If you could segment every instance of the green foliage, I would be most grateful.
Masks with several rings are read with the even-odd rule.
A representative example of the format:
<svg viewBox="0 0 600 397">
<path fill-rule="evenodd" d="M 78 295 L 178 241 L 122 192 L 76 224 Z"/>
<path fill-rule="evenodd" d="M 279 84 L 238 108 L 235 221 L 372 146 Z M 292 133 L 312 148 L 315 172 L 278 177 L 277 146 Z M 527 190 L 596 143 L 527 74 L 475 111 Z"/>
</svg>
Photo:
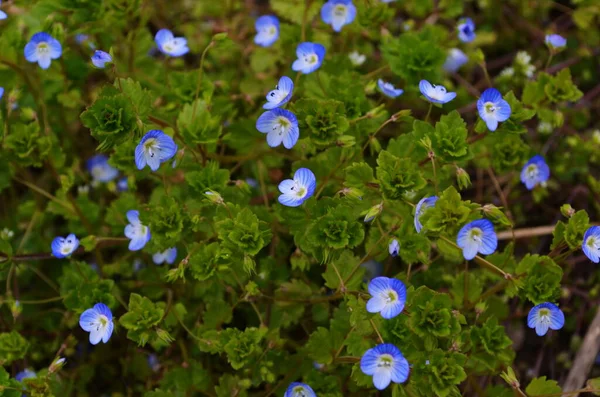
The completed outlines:
<svg viewBox="0 0 600 397">
<path fill-rule="evenodd" d="M 308 131 L 312 143 L 318 146 L 327 146 L 335 144 L 336 140 L 348 130 L 350 124 L 345 114 L 345 107 L 343 103 L 339 101 L 330 100 L 326 101 L 322 100 L 316 100 L 301 99 L 294 104 L 294 108 L 297 113 L 300 131 Z"/>
<path fill-rule="evenodd" d="M 149 227 L 153 236 L 150 246 L 154 248 L 153 252 L 161 252 L 176 245 L 180 241 L 188 220 L 182 208 L 179 204 L 177 200 L 170 196 L 164 195 L 151 204 L 148 209 L 144 211 L 140 211 L 140 221 L 145 225 Z"/>
<path fill-rule="evenodd" d="M 468 344 L 471 359 L 469 364 L 475 372 L 486 372 L 493 371 L 502 366 L 510 365 L 514 358 L 515 353 L 511 348 L 512 342 L 510 338 L 506 335 L 505 328 L 499 325 L 497 318 L 490 317 L 482 326 L 473 326 L 470 331 L 464 342 Z"/>
<path fill-rule="evenodd" d="M 97 303 L 102 302 L 113 308 L 116 302 L 113 295 L 114 281 L 109 279 L 101 279 L 91 266 L 84 262 L 74 261 L 64 266 L 62 276 L 58 279 L 60 288 L 60 292 L 65 306 L 70 310 L 80 313 Z"/>
<path fill-rule="evenodd" d="M 378 165 L 376 170 L 377 178 L 381 185 L 382 192 L 385 198 L 397 200 L 401 199 L 405 193 L 423 188 L 426 183 L 417 164 L 408 158 L 399 158 L 385 150 L 380 152 L 377 162 Z"/>
<path fill-rule="evenodd" d="M 4 365 L 9 364 L 16 360 L 24 358 L 30 346 L 29 342 L 22 336 L 18 332 L 13 330 L 9 333 L 0 333 L 0 362 Z"/>
<path fill-rule="evenodd" d="M 558 394 L 562 393 L 562 390 L 556 381 L 547 379 L 545 376 L 533 379 L 526 388 L 525 391 L 529 396 L 541 396 L 551 394 Z"/>
<path fill-rule="evenodd" d="M 560 284 L 563 274 L 562 268 L 555 263 L 550 257 L 527 254 L 518 265 L 516 269 L 517 274 L 527 273 L 523 280 L 523 285 L 522 294 L 535 304 L 556 300 L 560 295 Z"/>
<path fill-rule="evenodd" d="M 448 187 L 439 197 L 434 207 L 426 210 L 419 219 L 423 225 L 424 229 L 434 232 L 445 234 L 452 236 L 457 233 L 460 228 L 467 222 L 473 206 L 470 202 L 463 202 L 460 195 L 454 187 Z"/>
<path fill-rule="evenodd" d="M 130 296 L 127 313 L 123 314 L 119 320 L 120 325 L 127 329 L 127 338 L 135 342 L 140 346 L 144 346 L 148 342 L 153 343 L 158 342 L 160 335 L 158 326 L 164 317 L 164 303 L 160 302 L 156 304 L 146 297 L 133 293 Z"/>
<path fill-rule="evenodd" d="M 454 352 L 446 352 L 436 348 L 429 356 L 428 362 L 420 363 L 413 367 L 414 375 L 414 382 L 418 387 L 420 395 L 425 396 L 431 396 L 433 395 L 443 397 L 461 395 L 457 386 L 465 380 L 467 375 L 464 368 L 467 358 L 465 355 Z"/>
</svg>

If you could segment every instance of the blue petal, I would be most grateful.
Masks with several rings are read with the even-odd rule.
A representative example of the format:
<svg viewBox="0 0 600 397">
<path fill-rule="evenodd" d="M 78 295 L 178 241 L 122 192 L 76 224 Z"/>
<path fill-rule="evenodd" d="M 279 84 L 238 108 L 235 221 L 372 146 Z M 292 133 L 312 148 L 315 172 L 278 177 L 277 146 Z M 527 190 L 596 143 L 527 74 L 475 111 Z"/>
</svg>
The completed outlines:
<svg viewBox="0 0 600 397">
<path fill-rule="evenodd" d="M 434 89 L 434 88 L 431 83 L 426 80 L 421 80 L 419 84 L 419 89 L 422 94 L 428 98 L 429 98 L 430 94 Z"/>
<path fill-rule="evenodd" d="M 394 364 L 392 370 L 392 375 L 391 380 L 396 383 L 404 383 L 408 378 L 410 370 L 409 364 L 405 357 L 401 356 L 394 359 Z"/>
<path fill-rule="evenodd" d="M 113 318 L 112 313 L 109 307 L 106 305 L 102 303 L 98 303 L 94 305 L 94 309 L 100 314 L 101 314 L 105 316 L 110 320 Z"/>
<path fill-rule="evenodd" d="M 406 294 L 406 287 L 404 283 L 402 281 L 395 278 L 390 278 L 389 280 L 389 284 L 392 289 L 398 294 L 398 302 L 404 307 L 406 300 L 407 295 Z"/>
<path fill-rule="evenodd" d="M 288 149 L 290 149 L 294 147 L 297 142 L 299 138 L 299 128 L 296 121 L 291 127 L 287 133 L 283 135 L 283 146 Z"/>
<path fill-rule="evenodd" d="M 316 182 L 316 178 L 314 174 L 310 169 L 306 168 L 300 168 L 295 172 L 294 177 L 294 181 L 295 181 L 299 182 L 302 187 L 307 188 Z"/>
<path fill-rule="evenodd" d="M 543 336 L 547 333 L 549 326 L 549 324 L 544 322 L 538 322 L 535 327 L 536 334 L 539 336 Z"/>
<path fill-rule="evenodd" d="M 82 329 L 87 332 L 90 332 L 94 327 L 94 323 L 97 321 L 99 314 L 95 309 L 87 309 L 80 315 L 79 324 Z"/>
<path fill-rule="evenodd" d="M 489 130 L 493 132 L 494 131 L 497 129 L 498 125 L 498 121 L 497 119 L 488 117 L 484 118 L 482 117 L 484 120 Z"/>
<path fill-rule="evenodd" d="M 178 145 L 174 142 L 173 138 L 166 134 L 162 134 L 162 135 L 156 138 L 159 146 L 160 147 L 159 152 L 159 156 L 160 162 L 165 162 L 171 159 L 176 154 L 178 149 Z"/>
<path fill-rule="evenodd" d="M 386 302 L 380 295 L 376 295 L 369 299 L 366 305 L 366 308 L 367 312 L 372 313 L 378 313 L 382 311 L 385 307 L 386 306 Z"/>
<path fill-rule="evenodd" d="M 279 191 L 284 194 L 289 193 L 291 192 L 293 187 L 295 186 L 294 182 L 295 181 L 291 179 L 287 179 L 280 182 L 280 184 L 278 186 Z"/>
<path fill-rule="evenodd" d="M 316 395 L 312 388 L 308 385 L 303 383 L 297 382 L 292 382 L 288 387 L 285 392 L 284 397 L 316 397 Z M 302 392 L 294 390 L 297 388 L 301 388 Z"/>
<path fill-rule="evenodd" d="M 404 307 L 404 303 L 399 301 L 392 303 L 387 303 L 381 312 L 381 316 L 385 319 L 391 319 L 397 316 L 402 312 Z"/>
<path fill-rule="evenodd" d="M 0 20 L 8 19 L 6 18 L 8 17 L 6 13 L 0 10 Z"/>
<path fill-rule="evenodd" d="M 51 246 L 52 255 L 56 257 L 57 258 L 63 258 L 66 256 L 62 254 L 61 249 L 62 246 L 65 240 L 63 237 L 57 237 L 52 241 Z"/>
<path fill-rule="evenodd" d="M 487 102 L 497 103 L 498 101 L 502 100 L 502 96 L 500 92 L 497 89 L 493 88 L 487 88 L 482 94 L 478 102 L 480 101 L 484 104 Z"/>
<path fill-rule="evenodd" d="M 496 117 L 496 119 L 500 122 L 506 121 L 510 116 L 511 114 L 511 109 L 510 104 L 506 101 L 502 99 L 497 102 L 496 103 L 496 107 L 497 109 L 495 113 Z"/>
<path fill-rule="evenodd" d="M 141 143 L 136 146 L 135 153 L 135 163 L 138 170 L 142 170 L 146 165 L 146 157 L 145 159 L 143 144 Z"/>
<path fill-rule="evenodd" d="M 167 250 L 166 261 L 169 264 L 173 264 L 175 261 L 177 257 L 177 248 L 174 247 Z"/>
<path fill-rule="evenodd" d="M 551 305 L 553 306 L 550 310 L 550 326 L 549 324 L 550 329 L 557 330 L 561 329 L 564 325 L 565 321 L 565 318 L 563 312 L 555 305 Z"/>
<path fill-rule="evenodd" d="M 366 375 L 370 375 L 370 376 L 374 374 L 378 368 L 377 364 L 377 360 L 379 355 L 375 349 L 373 348 L 366 351 L 361 358 L 360 365 L 361 371 Z"/>
<path fill-rule="evenodd" d="M 155 41 L 159 48 L 161 48 L 164 43 L 168 41 L 173 39 L 174 37 L 173 33 L 170 30 L 166 29 L 161 29 L 156 33 L 155 37 Z"/>
<path fill-rule="evenodd" d="M 146 236 L 137 236 L 131 240 L 128 247 L 129 251 L 136 251 L 141 249 L 146 245 L 147 241 L 148 241 Z"/>
<path fill-rule="evenodd" d="M 321 17 L 324 23 L 329 24 L 331 24 L 333 19 L 333 11 L 335 7 L 333 1 L 329 1 L 323 5 L 321 9 Z"/>
<path fill-rule="evenodd" d="M 390 288 L 390 279 L 387 277 L 376 277 L 371 280 L 368 286 L 368 290 L 370 295 L 372 296 L 376 296 L 386 291 Z"/>
<path fill-rule="evenodd" d="M 592 238 L 596 240 L 596 241 L 600 241 L 600 226 L 592 226 L 585 232 L 583 240 L 582 249 L 584 253 L 592 262 L 596 263 L 600 263 L 600 251 L 593 248 L 588 245 L 588 239 Z"/>
<path fill-rule="evenodd" d="M 53 39 L 53 37 L 49 34 L 45 32 L 38 32 L 31 37 L 30 42 L 35 44 L 36 45 L 43 42 L 47 42 Z"/>
<path fill-rule="evenodd" d="M 279 28 L 279 21 L 277 17 L 270 15 L 265 15 L 260 17 L 256 19 L 255 26 L 256 30 L 259 30 L 263 28 L 271 26 L 275 26 L 278 30 Z"/>
<path fill-rule="evenodd" d="M 105 332 L 102 338 L 102 342 L 105 343 L 107 343 L 111 337 L 114 329 L 114 324 L 111 320 L 107 325 Z"/>
<path fill-rule="evenodd" d="M 273 109 L 273 110 L 262 113 L 257 120 L 256 124 L 256 128 L 259 132 L 264 133 L 268 133 L 273 131 L 273 123 L 276 121 L 280 114 L 276 110 L 278 109 Z"/>
<path fill-rule="evenodd" d="M 528 314 L 527 320 L 527 324 L 529 328 L 535 328 L 536 324 L 537 324 L 538 316 L 539 309 L 541 308 L 540 305 L 537 305 L 532 308 Z"/>
<path fill-rule="evenodd" d="M 53 38 L 51 38 L 48 42 L 49 47 L 50 51 L 50 58 L 53 59 L 58 59 L 62 54 L 62 47 L 59 41 Z"/>
<path fill-rule="evenodd" d="M 305 198 L 299 198 L 294 194 L 283 194 L 278 197 L 278 200 L 282 205 L 290 207 L 297 207 L 301 205 L 305 200 Z"/>
<path fill-rule="evenodd" d="M 135 224 L 140 223 L 139 218 L 139 211 L 135 210 L 129 210 L 126 214 L 126 216 L 128 220 L 131 224 Z"/>
<path fill-rule="evenodd" d="M 373 376 L 373 383 L 375 387 L 379 390 L 383 390 L 388 387 L 391 381 L 391 370 L 382 369 L 378 369 Z"/>
</svg>

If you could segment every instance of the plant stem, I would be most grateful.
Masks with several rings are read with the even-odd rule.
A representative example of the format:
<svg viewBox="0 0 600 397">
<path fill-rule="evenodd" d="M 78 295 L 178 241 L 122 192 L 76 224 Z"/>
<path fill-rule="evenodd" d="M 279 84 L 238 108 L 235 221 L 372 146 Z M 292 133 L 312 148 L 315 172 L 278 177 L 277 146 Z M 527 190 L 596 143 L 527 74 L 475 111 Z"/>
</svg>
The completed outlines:
<svg viewBox="0 0 600 397">
<path fill-rule="evenodd" d="M 215 43 L 214 41 L 211 41 L 206 47 L 202 53 L 201 58 L 198 75 L 197 80 L 198 78 L 196 89 L 194 102 L 193 106 L 192 117 L 192 123 L 194 122 L 196 115 L 197 106 L 199 93 L 200 92 L 201 84 L 203 76 L 203 69 L 204 65 L 205 57 L 209 49 L 213 47 Z"/>
</svg>

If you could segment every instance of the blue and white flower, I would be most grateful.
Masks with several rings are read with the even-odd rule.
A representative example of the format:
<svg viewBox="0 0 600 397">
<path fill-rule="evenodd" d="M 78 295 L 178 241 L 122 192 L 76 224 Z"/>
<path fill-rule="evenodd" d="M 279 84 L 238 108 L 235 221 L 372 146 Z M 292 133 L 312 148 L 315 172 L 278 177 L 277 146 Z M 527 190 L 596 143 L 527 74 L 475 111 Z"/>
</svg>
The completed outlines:
<svg viewBox="0 0 600 397">
<path fill-rule="evenodd" d="M 288 387 L 285 392 L 284 397 L 316 397 L 316 395 L 312 388 L 308 385 L 303 383 L 297 382 L 292 382 Z"/>
<path fill-rule="evenodd" d="M 85 331 L 90 333 L 89 338 L 90 343 L 94 345 L 98 344 L 101 340 L 104 344 L 108 342 L 112 334 L 114 328 L 112 312 L 109 307 L 102 303 L 96 303 L 93 308 L 85 310 L 81 315 L 79 321 L 80 327 Z"/>
<path fill-rule="evenodd" d="M 131 210 L 126 213 L 127 218 L 130 223 L 125 227 L 124 232 L 125 236 L 130 239 L 129 248 L 130 251 L 136 251 L 142 249 L 147 243 L 151 238 L 151 234 L 150 230 L 148 226 L 143 225 L 139 219 L 139 212 L 136 210 Z"/>
<path fill-rule="evenodd" d="M 365 374 L 373 377 L 373 384 L 379 390 L 384 390 L 391 382 L 398 383 L 404 383 L 408 378 L 410 369 L 408 362 L 397 347 L 389 343 L 385 343 L 376 346 L 366 351 L 362 357 L 360 363 L 361 371 Z"/>
<path fill-rule="evenodd" d="M 299 71 L 305 74 L 308 74 L 318 69 L 322 63 L 326 53 L 325 47 L 321 44 L 308 42 L 304 42 L 299 44 L 296 50 L 297 58 L 294 62 L 291 68 L 295 71 Z"/>
<path fill-rule="evenodd" d="M 390 319 L 395 317 L 401 313 L 404 308 L 406 301 L 406 288 L 403 282 L 395 278 L 381 277 L 376 277 L 369 282 L 368 289 L 371 297 L 366 306 L 366 310 L 370 313 L 380 313 L 384 319 Z"/>
<path fill-rule="evenodd" d="M 278 40 L 279 34 L 280 23 L 277 17 L 270 15 L 265 15 L 258 18 L 255 23 L 255 28 L 257 33 L 253 41 L 258 45 L 264 47 L 269 47 Z"/>
<path fill-rule="evenodd" d="M 352 51 L 348 56 L 353 66 L 361 66 L 366 60 L 366 55 L 362 54 L 361 54 L 357 51 Z"/>
<path fill-rule="evenodd" d="M 153 262 L 157 265 L 164 264 L 162 263 L 172 264 L 175 262 L 177 255 L 177 248 L 173 247 L 173 248 L 166 249 L 165 251 L 156 253 L 152 255 Z"/>
<path fill-rule="evenodd" d="M 58 59 L 62 54 L 62 47 L 59 41 L 53 38 L 50 34 L 44 32 L 40 32 L 33 35 L 29 42 L 26 45 L 24 49 L 24 53 L 26 60 L 33 63 L 37 62 L 42 69 L 47 69 L 50 67 L 52 59 Z"/>
<path fill-rule="evenodd" d="M 430 102 L 440 104 L 444 104 L 454 99 L 458 95 L 454 92 L 448 92 L 444 86 L 438 85 L 433 85 L 426 80 L 420 80 L 419 87 L 420 91 L 426 99 Z"/>
<path fill-rule="evenodd" d="M 381 79 L 379 79 L 378 82 L 378 86 L 382 93 L 391 98 L 395 98 L 403 94 L 404 91 L 401 89 L 396 89 L 393 84 L 392 84 Z"/>
<path fill-rule="evenodd" d="M 321 7 L 321 17 L 324 22 L 332 26 L 334 31 L 340 32 L 343 26 L 350 23 L 355 19 L 357 11 L 351 0 L 329 0 Z"/>
<path fill-rule="evenodd" d="M 582 249 L 584 253 L 592 262 L 596 263 L 600 263 L 600 226 L 590 226 L 585 233 L 583 238 Z"/>
<path fill-rule="evenodd" d="M 19 372 L 15 375 L 15 379 L 20 382 L 22 382 L 24 379 L 28 379 L 35 378 L 37 377 L 36 373 L 32 370 L 30 369 L 26 369 L 24 370 Z"/>
<path fill-rule="evenodd" d="M 279 108 L 275 108 L 275 109 L 264 112 L 258 119 L 256 123 L 256 127 L 259 132 L 267 134 L 267 142 L 270 147 L 276 147 L 283 143 L 284 148 L 290 149 L 295 145 L 299 137 L 299 130 L 297 118 L 293 113 L 287 110 Z"/>
<path fill-rule="evenodd" d="M 121 177 L 117 182 L 117 186 L 116 184 L 117 189 L 119 192 L 123 192 L 128 190 L 128 178 L 126 177 Z"/>
<path fill-rule="evenodd" d="M 290 207 L 296 207 L 300 205 L 314 194 L 316 187 L 316 178 L 313 172 L 306 168 L 299 168 L 294 174 L 293 179 L 288 179 L 284 180 L 279 184 L 278 189 L 282 193 L 278 198 L 278 200 L 282 205 Z"/>
<path fill-rule="evenodd" d="M 536 155 L 529 160 L 524 166 L 521 172 L 521 180 L 528 190 L 532 190 L 535 186 L 540 185 L 544 185 L 548 180 L 550 176 L 550 169 L 544 159 L 541 155 Z"/>
<path fill-rule="evenodd" d="M 105 68 L 106 63 L 112 63 L 113 61 L 112 56 L 108 53 L 104 51 L 98 50 L 97 51 L 96 50 L 91 58 L 91 60 L 94 66 L 98 68 Z"/>
<path fill-rule="evenodd" d="M 548 329 L 557 330 L 561 329 L 564 325 L 565 319 L 563 312 L 553 303 L 546 302 L 535 306 L 531 310 L 528 315 L 527 322 L 529 328 L 534 328 L 538 336 L 543 336 L 547 333 Z"/>
<path fill-rule="evenodd" d="M 497 237 L 492 222 L 486 219 L 479 219 L 471 222 L 462 227 L 459 232 L 457 238 L 457 244 L 463 251 L 463 255 L 466 260 L 471 260 L 479 253 L 486 255 L 494 253 L 497 247 Z"/>
<path fill-rule="evenodd" d="M 118 176 L 119 171 L 108 163 L 108 157 L 102 154 L 94 156 L 87 160 L 86 166 L 92 177 L 94 182 L 108 182 L 114 179 Z"/>
<path fill-rule="evenodd" d="M 470 42 L 474 40 L 476 36 L 475 31 L 475 25 L 471 18 L 466 17 L 460 20 L 457 27 L 459 40 L 466 43 Z"/>
<path fill-rule="evenodd" d="M 392 239 L 390 242 L 388 247 L 389 253 L 392 257 L 397 257 L 399 253 L 400 247 L 400 245 L 397 239 Z"/>
<path fill-rule="evenodd" d="M 66 237 L 57 237 L 52 241 L 51 246 L 52 255 L 57 258 L 64 258 L 70 256 L 79 246 L 79 240 L 74 234 L 70 234 Z"/>
<path fill-rule="evenodd" d="M 263 108 L 269 110 L 281 107 L 290 101 L 293 92 L 294 84 L 292 80 L 288 76 L 284 76 L 279 79 L 278 83 L 275 88 L 266 95 L 267 103 L 263 105 Z"/>
<path fill-rule="evenodd" d="M 563 37 L 557 34 L 551 34 L 545 36 L 545 43 L 550 49 L 554 50 L 558 50 L 562 49 L 566 46 L 567 42 L 567 40 Z"/>
<path fill-rule="evenodd" d="M 488 88 L 483 93 L 477 102 L 477 106 L 480 117 L 486 124 L 490 131 L 494 131 L 498 128 L 498 123 L 506 121 L 511 116 L 511 108 L 509 103 L 502 98 L 502 96 L 498 90 L 494 88 Z"/>
<path fill-rule="evenodd" d="M 169 160 L 177 153 L 178 147 L 172 138 L 160 130 L 151 130 L 147 133 L 146 133 L 137 146 L 135 150 L 135 162 L 138 169 L 141 170 L 147 165 L 154 171 L 158 170 L 160 164 Z"/>
<path fill-rule="evenodd" d="M 432 196 L 428 197 L 423 197 L 416 205 L 414 221 L 415 230 L 420 233 L 423 227 L 420 221 L 420 218 L 427 209 L 435 206 L 436 201 L 437 203 L 438 197 L 436 196 Z"/>
<path fill-rule="evenodd" d="M 4 11 L 0 10 L 0 20 L 2 20 L 7 19 L 8 16 L 7 15 Z M 0 7 L 1 5 L 1 0 L 0 1 Z"/>
<path fill-rule="evenodd" d="M 454 48 L 450 50 L 443 66 L 444 70 L 451 73 L 455 72 L 461 67 L 468 62 L 468 57 L 464 52 L 457 48 Z"/>
<path fill-rule="evenodd" d="M 159 50 L 163 53 L 170 56 L 175 57 L 179 57 L 184 55 L 189 52 L 186 39 L 182 37 L 175 37 L 171 31 L 167 29 L 160 29 L 155 36 L 155 42 Z"/>
</svg>

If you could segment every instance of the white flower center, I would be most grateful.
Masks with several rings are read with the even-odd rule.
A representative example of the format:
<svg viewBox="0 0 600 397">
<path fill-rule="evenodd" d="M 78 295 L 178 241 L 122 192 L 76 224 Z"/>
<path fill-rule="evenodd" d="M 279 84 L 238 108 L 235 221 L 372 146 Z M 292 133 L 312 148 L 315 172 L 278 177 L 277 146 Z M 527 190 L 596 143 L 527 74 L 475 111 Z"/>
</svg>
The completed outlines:
<svg viewBox="0 0 600 397">
<path fill-rule="evenodd" d="M 596 251 L 600 251 L 600 240 L 593 236 L 589 236 L 591 237 L 588 237 L 585 243 L 589 248 Z"/>
<path fill-rule="evenodd" d="M 484 105 L 485 112 L 489 114 L 494 114 L 496 110 L 496 107 L 494 103 L 490 102 L 486 102 Z"/>
<path fill-rule="evenodd" d="M 307 191 L 308 190 L 297 181 L 294 181 L 294 185 L 291 188 L 293 194 L 299 198 L 302 198 L 306 195 Z"/>
<path fill-rule="evenodd" d="M 527 174 L 528 179 L 535 181 L 536 180 L 539 178 L 539 170 L 537 165 L 535 164 L 530 164 L 527 168 L 526 172 Z"/>
<path fill-rule="evenodd" d="M 50 52 L 50 48 L 47 42 L 42 42 L 37 45 L 37 49 L 38 54 L 43 55 L 48 55 Z"/>
<path fill-rule="evenodd" d="M 387 304 L 395 302 L 398 300 L 398 295 L 396 291 L 390 289 L 384 293 L 383 299 Z"/>
<path fill-rule="evenodd" d="M 304 387 L 302 386 L 296 386 L 293 390 L 293 397 L 308 397 L 308 395 Z"/>
<path fill-rule="evenodd" d="M 344 17 L 346 13 L 347 9 L 345 5 L 344 5 L 338 4 L 340 5 L 336 5 L 333 11 L 333 12 L 336 17 Z"/>
<path fill-rule="evenodd" d="M 482 242 L 483 233 L 481 229 L 479 228 L 474 228 L 469 231 L 469 239 L 475 243 L 479 246 Z"/>
<path fill-rule="evenodd" d="M 306 54 L 304 57 L 304 62 L 309 65 L 313 65 L 317 63 L 318 62 L 318 58 L 316 54 L 312 53 L 314 54 Z"/>
<path fill-rule="evenodd" d="M 445 87 L 433 85 L 434 90 L 433 91 L 430 95 L 430 97 L 434 99 L 441 100 L 443 99 L 447 91 Z"/>
<path fill-rule="evenodd" d="M 143 144 L 144 148 L 144 151 L 151 157 L 153 157 L 160 148 L 158 141 L 154 138 L 150 138 Z"/>
<path fill-rule="evenodd" d="M 286 132 L 291 126 L 291 122 L 286 118 L 282 116 L 279 116 L 275 122 L 273 124 L 273 129 L 275 132 L 278 128 L 279 130 L 279 135 L 280 135 Z"/>
<path fill-rule="evenodd" d="M 392 366 L 394 361 L 393 357 L 389 354 L 384 354 L 380 356 L 379 356 L 377 360 L 377 366 L 378 368 L 391 369 Z"/>
</svg>

